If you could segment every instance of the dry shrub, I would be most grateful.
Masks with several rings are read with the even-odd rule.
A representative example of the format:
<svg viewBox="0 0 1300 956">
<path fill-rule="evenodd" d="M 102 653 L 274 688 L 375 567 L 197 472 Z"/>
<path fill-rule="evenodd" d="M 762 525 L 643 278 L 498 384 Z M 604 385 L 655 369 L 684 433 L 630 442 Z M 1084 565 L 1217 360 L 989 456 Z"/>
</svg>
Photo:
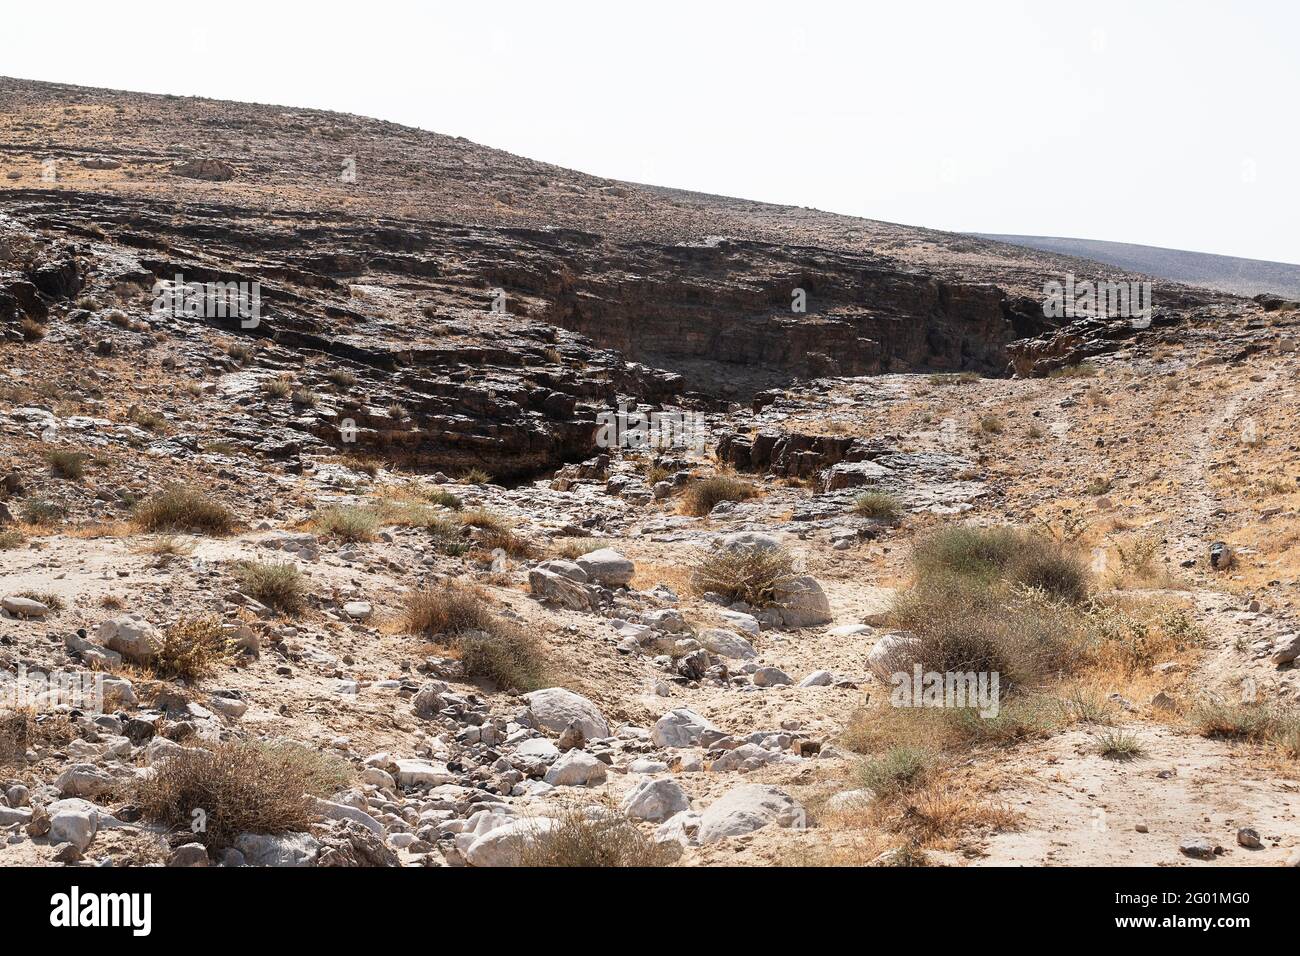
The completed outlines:
<svg viewBox="0 0 1300 956">
<path fill-rule="evenodd" d="M 1264 743 L 1276 745 L 1289 759 L 1300 759 L 1300 712 L 1282 707 L 1263 704 L 1241 703 L 1233 704 L 1210 700 L 1197 703 L 1189 716 L 1190 724 L 1203 736 L 1210 738 L 1244 740 L 1254 743 Z"/>
<path fill-rule="evenodd" d="M 86 453 L 67 449 L 52 449 L 47 451 L 45 457 L 51 468 L 52 473 L 57 477 L 73 480 L 81 479 L 84 475 L 89 457 Z"/>
<path fill-rule="evenodd" d="M 132 550 L 138 553 L 148 554 L 159 557 L 174 556 L 186 556 L 192 554 L 196 548 L 196 543 L 173 534 L 166 534 L 133 544 Z"/>
<path fill-rule="evenodd" d="M 190 831 L 195 810 L 203 811 L 206 827 L 192 837 L 215 850 L 231 846 L 241 833 L 279 834 L 304 830 L 317 819 L 307 795 L 327 796 L 346 788 L 353 779 L 352 767 L 340 759 L 297 744 L 248 740 L 223 742 L 186 749 L 158 764 L 154 775 L 139 782 L 135 799 L 145 816 L 156 823 Z"/>
<path fill-rule="evenodd" d="M 47 330 L 46 326 L 35 320 L 29 317 L 23 317 L 20 321 L 19 325 L 21 334 L 24 340 L 29 341 L 36 341 L 42 339 L 47 334 Z"/>
<path fill-rule="evenodd" d="M 751 499 L 757 496 L 758 490 L 749 482 L 726 476 L 719 476 L 710 478 L 694 480 L 687 485 L 682 496 L 680 509 L 683 514 L 695 516 L 703 516 L 709 514 L 716 505 L 724 501 L 742 501 Z"/>
<path fill-rule="evenodd" d="M 891 522 L 895 522 L 901 517 L 902 511 L 901 503 L 896 496 L 882 492 L 865 492 L 855 498 L 853 511 L 857 514 L 866 517 Z"/>
<path fill-rule="evenodd" d="M 457 479 L 460 483 L 465 484 L 485 485 L 491 483 L 492 477 L 488 472 L 480 468 L 474 467 L 463 472 Z"/>
<path fill-rule="evenodd" d="M 767 607 L 775 603 L 777 586 L 793 574 L 793 559 L 785 549 L 736 548 L 718 550 L 707 555 L 693 571 L 690 581 L 692 590 L 698 594 L 713 592 L 720 594 L 730 602 L 741 601 L 753 607 Z"/>
<path fill-rule="evenodd" d="M 67 715 L 58 713 L 39 713 L 29 708 L 0 713 L 0 766 L 23 766 L 26 762 L 26 754 L 29 749 L 39 749 L 53 746 L 62 747 L 78 737 L 76 729 Z"/>
<path fill-rule="evenodd" d="M 1204 642 L 1204 632 L 1184 609 L 1163 603 L 1135 603 L 1116 600 L 1091 604 L 1086 621 L 1088 642 L 1085 649 L 1087 668 L 1100 674 L 1131 676 L 1147 673 L 1155 664 L 1171 660 Z"/>
<path fill-rule="evenodd" d="M 1087 599 L 1089 575 L 1082 559 L 1075 551 L 1059 543 L 1029 532 L 1005 526 L 982 528 L 971 526 L 957 526 L 942 529 L 919 541 L 914 548 L 912 558 L 918 584 L 933 576 L 954 575 L 990 584 L 999 580 L 1042 590 L 1055 597 L 1075 602 Z"/>
<path fill-rule="evenodd" d="M 487 596 L 479 589 L 449 582 L 440 586 L 413 592 L 407 596 L 404 625 L 407 632 L 423 636 L 458 652 L 465 673 L 469 678 L 490 680 L 502 689 L 533 690 L 547 685 L 546 652 L 541 642 L 518 624 L 498 617 L 490 609 Z"/>
<path fill-rule="evenodd" d="M 220 664 L 232 657 L 233 649 L 222 627 L 221 621 L 215 617 L 182 618 L 164 630 L 164 641 L 162 649 L 152 663 L 153 669 L 162 676 L 191 681 L 196 681 L 208 675 Z"/>
<path fill-rule="evenodd" d="M 478 507 L 460 514 L 460 521 L 465 526 L 491 531 L 501 532 L 509 530 L 509 524 L 503 517 L 484 508 Z"/>
<path fill-rule="evenodd" d="M 0 550 L 11 550 L 20 547 L 26 540 L 20 531 L 8 527 L 7 529 L 0 529 Z"/>
<path fill-rule="evenodd" d="M 241 562 L 235 570 L 243 592 L 268 607 L 286 614 L 295 614 L 301 609 L 305 596 L 305 587 L 302 574 L 295 565 L 288 563 Z"/>
<path fill-rule="evenodd" d="M 67 505 L 45 499 L 32 498 L 24 501 L 19 510 L 20 519 L 27 524 L 39 527 L 48 527 L 56 524 L 66 518 L 68 513 Z"/>
<path fill-rule="evenodd" d="M 595 806 L 570 806 L 562 809 L 556 818 L 557 824 L 544 832 L 540 827 L 520 852 L 519 865 L 527 867 L 661 867 L 671 865 L 680 853 L 672 844 L 657 844 L 634 824 L 610 808 Z"/>
<path fill-rule="evenodd" d="M 862 762 L 856 774 L 860 785 L 874 792 L 877 797 L 887 798 L 923 785 L 933 775 L 935 758 L 929 750 L 908 746 L 898 746 L 890 749 L 881 756 Z"/>
<path fill-rule="evenodd" d="M 225 535 L 233 530 L 235 522 L 230 510 L 206 493 L 184 485 L 173 484 L 142 502 L 135 509 L 132 520 L 145 531 L 166 531 L 216 535 Z"/>
<path fill-rule="evenodd" d="M 41 592 L 33 590 L 20 591 L 16 596 L 35 601 L 44 605 L 52 612 L 58 612 L 64 609 L 66 605 L 61 596 L 54 592 Z"/>
<path fill-rule="evenodd" d="M 486 596 L 481 590 L 451 582 L 440 586 L 410 593 L 406 599 L 405 628 L 410 633 L 433 637 L 458 634 L 470 630 L 487 630 L 495 620 L 488 609 Z"/>
<path fill-rule="evenodd" d="M 281 399 L 288 398 L 294 389 L 292 379 L 282 376 L 264 380 L 261 384 L 261 391 L 269 397 Z"/>
<path fill-rule="evenodd" d="M 1052 599 L 1042 591 L 1010 588 L 980 579 L 940 573 L 898 595 L 890 612 L 890 625 L 913 635 L 919 643 L 905 652 L 909 662 L 918 659 L 925 671 L 999 673 L 1001 693 L 1036 684 L 1051 674 L 1076 666 L 1085 643 L 1086 614 L 1076 606 Z M 893 661 L 881 665 L 886 673 L 911 669 Z"/>
<path fill-rule="evenodd" d="M 338 541 L 356 543 L 372 541 L 380 522 L 380 515 L 372 509 L 358 506 L 334 506 L 323 509 L 312 518 L 311 525 L 321 535 Z"/>
<path fill-rule="evenodd" d="M 166 418 L 161 413 L 150 410 L 134 403 L 128 408 L 127 415 L 129 421 L 149 431 L 162 431 L 166 425 Z"/>
<path fill-rule="evenodd" d="M 1137 759 L 1145 756 L 1147 752 L 1136 735 L 1129 732 L 1121 731 L 1106 731 L 1098 737 L 1095 747 L 1095 752 L 1104 758 L 1119 761 L 1125 761 Z"/>
<path fill-rule="evenodd" d="M 499 549 L 511 557 L 523 559 L 534 557 L 538 550 L 533 542 L 511 530 L 483 530 L 476 536 L 479 546 L 489 552 Z"/>
<path fill-rule="evenodd" d="M 1015 829 L 1020 816 L 1006 806 L 986 802 L 979 794 L 942 784 L 936 784 L 882 806 L 882 821 L 890 830 L 906 837 L 917 847 L 941 846 L 974 827 L 995 833 Z"/>
<path fill-rule="evenodd" d="M 599 540 L 577 538 L 552 542 L 551 548 L 553 556 L 568 560 L 572 560 L 591 552 L 605 547 L 607 542 Z"/>
</svg>

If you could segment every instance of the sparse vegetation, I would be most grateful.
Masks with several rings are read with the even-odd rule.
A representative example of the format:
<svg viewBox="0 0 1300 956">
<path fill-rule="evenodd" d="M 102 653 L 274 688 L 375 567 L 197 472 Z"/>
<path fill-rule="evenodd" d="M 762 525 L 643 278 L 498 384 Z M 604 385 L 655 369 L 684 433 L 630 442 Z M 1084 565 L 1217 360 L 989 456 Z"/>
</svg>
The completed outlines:
<svg viewBox="0 0 1300 956">
<path fill-rule="evenodd" d="M 15 549 L 21 546 L 25 543 L 25 539 L 21 532 L 12 528 L 4 528 L 0 530 L 0 550 L 10 550 Z"/>
<path fill-rule="evenodd" d="M 712 552 L 695 568 L 691 578 L 692 589 L 698 594 L 713 592 L 721 595 L 731 602 L 742 601 L 753 607 L 762 608 L 774 603 L 777 586 L 793 574 L 793 558 L 783 549 L 739 548 Z"/>
<path fill-rule="evenodd" d="M 1120 730 L 1103 733 L 1098 737 L 1096 745 L 1096 752 L 1101 756 L 1111 760 L 1124 761 L 1138 759 L 1145 756 L 1147 752 L 1140 742 L 1139 738 L 1130 732 Z"/>
<path fill-rule="evenodd" d="M 656 843 L 614 808 L 575 806 L 564 807 L 555 818 L 556 823 L 548 828 L 540 827 L 520 852 L 519 866 L 600 868 L 609 867 L 660 867 L 670 865 L 678 855 L 671 845 Z"/>
<path fill-rule="evenodd" d="M 246 364 L 254 358 L 258 350 L 256 344 L 238 341 L 232 341 L 225 344 L 224 350 L 231 359 L 240 364 Z"/>
<path fill-rule="evenodd" d="M 221 621 L 215 617 L 193 617 L 181 619 L 163 630 L 163 647 L 150 666 L 162 676 L 193 682 L 209 675 L 223 661 L 232 655 L 230 642 L 223 631 Z"/>
<path fill-rule="evenodd" d="M 902 508 L 901 503 L 896 496 L 883 492 L 866 492 L 857 496 L 854 501 L 854 512 L 862 516 L 895 523 L 902 515 Z"/>
<path fill-rule="evenodd" d="M 981 416 L 978 423 L 980 431 L 986 434 L 1001 434 L 1004 430 L 1004 425 L 1001 418 L 993 414 L 986 414 Z"/>
<path fill-rule="evenodd" d="M 33 499 L 25 500 L 19 510 L 20 518 L 28 524 L 36 526 L 47 526 L 59 523 L 67 517 L 67 507 L 61 503 L 44 499 Z"/>
<path fill-rule="evenodd" d="M 1088 572 L 1080 556 L 1066 546 L 1035 534 L 1006 526 L 987 527 L 956 526 L 942 529 L 918 541 L 914 547 L 912 559 L 918 582 L 953 576 L 989 586 L 999 580 L 1045 591 L 1049 596 L 1072 602 L 1082 601 L 1088 594 Z"/>
<path fill-rule="evenodd" d="M 371 508 L 356 506 L 341 505 L 324 508 L 314 516 L 311 523 L 313 528 L 321 535 L 338 541 L 354 543 L 368 542 L 373 540 L 381 519 L 380 514 Z"/>
<path fill-rule="evenodd" d="M 352 768 L 344 761 L 303 745 L 242 740 L 188 747 L 158 764 L 153 775 L 140 780 L 134 798 L 148 820 L 190 833 L 195 807 L 204 810 L 205 827 L 191 837 L 216 850 L 230 846 L 241 833 L 276 834 L 306 830 L 317 818 L 307 796 L 326 796 L 346 788 L 352 781 Z"/>
<path fill-rule="evenodd" d="M 1091 479 L 1085 489 L 1086 494 L 1093 497 L 1098 497 L 1106 494 L 1110 492 L 1112 488 L 1112 482 L 1109 478 L 1096 477 Z"/>
<path fill-rule="evenodd" d="M 461 484 L 469 484 L 480 485 L 489 484 L 492 480 L 491 475 L 484 470 L 476 467 L 465 470 L 457 479 Z"/>
<path fill-rule="evenodd" d="M 261 389 L 264 394 L 271 398 L 283 399 L 289 397 L 293 390 L 292 380 L 283 376 L 276 377 L 264 380 L 261 384 Z"/>
<path fill-rule="evenodd" d="M 703 479 L 697 479 L 688 483 L 682 496 L 681 510 L 684 515 L 703 516 L 708 514 L 720 503 L 724 501 L 740 502 L 757 497 L 758 491 L 752 484 L 726 475 Z"/>
<path fill-rule="evenodd" d="M 67 449 L 51 449 L 46 452 L 46 459 L 50 466 L 52 473 L 57 477 L 73 480 L 81 479 L 84 475 L 89 457 L 86 453 Z"/>
<path fill-rule="evenodd" d="M 596 539 L 577 538 L 554 542 L 552 546 L 552 552 L 556 557 L 571 560 L 606 546 L 607 542 Z"/>
<path fill-rule="evenodd" d="M 20 591 L 17 596 L 38 602 L 44 605 L 52 612 L 58 612 L 64 609 L 66 605 L 62 598 L 56 593 L 47 591 L 41 592 L 30 590 Z"/>
<path fill-rule="evenodd" d="M 235 524 L 233 516 L 225 506 L 207 494 L 189 486 L 173 484 L 137 505 L 133 514 L 133 520 L 142 530 L 181 532 L 224 536 L 232 531 Z"/>
<path fill-rule="evenodd" d="M 970 371 L 955 373 L 942 373 L 930 375 L 927 380 L 929 384 L 934 386 L 953 385 L 966 385 L 978 383 L 981 379 L 978 373 Z"/>
<path fill-rule="evenodd" d="M 46 336 L 47 332 L 46 326 L 35 320 L 29 317 L 24 316 L 19 323 L 19 327 L 20 333 L 25 341 L 38 341 Z"/>
<path fill-rule="evenodd" d="M 133 404 L 128 408 L 127 417 L 129 421 L 148 431 L 159 432 L 165 428 L 166 420 L 162 414 L 145 408 L 137 404 Z"/>
<path fill-rule="evenodd" d="M 459 654 L 466 676 L 475 679 L 488 679 L 502 689 L 533 690 L 546 685 L 545 651 L 540 642 L 521 626 L 492 612 L 487 596 L 479 589 L 450 582 L 442 585 L 414 592 L 407 596 L 404 621 L 406 631 L 443 644 Z"/>
<path fill-rule="evenodd" d="M 133 544 L 132 549 L 138 553 L 149 554 L 157 557 L 182 556 L 192 554 L 196 548 L 196 543 L 173 534 L 165 534 Z"/>
<path fill-rule="evenodd" d="M 922 749 L 904 746 L 890 748 L 883 756 L 865 761 L 858 769 L 857 776 L 860 785 L 871 790 L 879 797 L 891 797 L 907 790 L 916 788 L 924 784 L 933 771 L 934 759 L 933 755 Z"/>
<path fill-rule="evenodd" d="M 241 591 L 270 608 L 288 615 L 296 614 L 301 610 L 306 594 L 303 576 L 296 566 L 290 563 L 242 562 L 236 567 Z"/>
</svg>

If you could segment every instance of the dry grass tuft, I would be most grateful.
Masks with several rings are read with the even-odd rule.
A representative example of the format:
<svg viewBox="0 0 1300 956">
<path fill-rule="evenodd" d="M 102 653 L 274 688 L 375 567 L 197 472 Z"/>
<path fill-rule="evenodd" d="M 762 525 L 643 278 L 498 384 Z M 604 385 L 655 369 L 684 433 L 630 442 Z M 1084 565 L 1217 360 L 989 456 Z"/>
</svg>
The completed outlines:
<svg viewBox="0 0 1300 956">
<path fill-rule="evenodd" d="M 58 477 L 70 480 L 76 480 L 85 476 L 86 466 L 90 456 L 85 453 L 67 449 L 51 449 L 46 452 L 45 456 L 53 474 Z"/>
<path fill-rule="evenodd" d="M 226 535 L 234 530 L 235 521 L 229 509 L 206 493 L 183 485 L 173 484 L 138 505 L 133 514 L 134 523 L 145 531 L 165 531 L 215 535 Z"/>
<path fill-rule="evenodd" d="M 301 610 L 306 594 L 303 576 L 296 566 L 291 563 L 242 562 L 235 568 L 241 591 L 271 609 L 290 615 L 296 614 Z"/>
<path fill-rule="evenodd" d="M 356 543 L 373 541 L 381 519 L 380 513 L 367 507 L 342 505 L 329 507 L 321 510 L 311 519 L 311 526 L 320 535 L 338 541 Z"/>
<path fill-rule="evenodd" d="M 563 809 L 555 819 L 557 824 L 546 830 L 539 828 L 520 852 L 519 865 L 527 867 L 634 867 L 639 868 L 669 866 L 676 860 L 678 853 L 672 845 L 655 843 L 634 824 L 611 808 L 570 806 Z"/>
<path fill-rule="evenodd" d="M 882 492 L 865 492 L 855 498 L 853 511 L 858 515 L 890 522 L 895 522 L 902 516 L 902 505 L 896 496 Z"/>
<path fill-rule="evenodd" d="M 687 485 L 681 499 L 680 508 L 681 513 L 694 516 L 708 515 L 716 505 L 724 501 L 745 501 L 758 496 L 758 490 L 749 482 L 726 476 L 719 476 L 710 478 L 694 480 Z"/>
</svg>

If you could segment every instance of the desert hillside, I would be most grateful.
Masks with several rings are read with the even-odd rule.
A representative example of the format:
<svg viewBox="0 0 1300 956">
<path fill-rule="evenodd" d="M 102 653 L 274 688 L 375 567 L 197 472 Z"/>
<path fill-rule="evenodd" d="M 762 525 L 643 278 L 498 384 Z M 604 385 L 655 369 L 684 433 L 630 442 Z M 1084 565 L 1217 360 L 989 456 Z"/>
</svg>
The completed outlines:
<svg viewBox="0 0 1300 956">
<path fill-rule="evenodd" d="M 1090 259 L 1122 269 L 1244 296 L 1274 295 L 1300 299 L 1300 265 L 1117 242 L 1037 236 L 997 235 L 988 234 L 980 237 L 1040 251 Z"/>
<path fill-rule="evenodd" d="M 0 820 L 0 865 L 448 866 L 549 865 L 1275 865 L 1300 863 L 1300 678 L 1297 674 L 1300 310 L 1159 280 L 1150 321 L 1045 316 L 1041 289 L 1066 274 L 1114 283 L 1143 277 L 1098 263 L 939 231 L 599 179 L 413 128 L 316 110 L 146 95 L 0 79 Z M 977 706 L 929 706 L 896 690 L 913 671 L 997 675 L 998 688 Z M 673 423 L 672 442 L 605 442 L 620 410 Z M 213 287 L 257 291 L 234 311 L 213 308 Z"/>
</svg>

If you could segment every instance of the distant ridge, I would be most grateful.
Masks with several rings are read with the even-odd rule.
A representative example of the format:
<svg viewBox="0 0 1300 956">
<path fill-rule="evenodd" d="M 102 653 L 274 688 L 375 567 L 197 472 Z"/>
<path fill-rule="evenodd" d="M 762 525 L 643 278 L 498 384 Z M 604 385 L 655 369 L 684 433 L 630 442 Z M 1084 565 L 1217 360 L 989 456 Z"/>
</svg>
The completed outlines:
<svg viewBox="0 0 1300 956">
<path fill-rule="evenodd" d="M 1294 298 L 1300 296 L 1300 265 L 1116 242 L 1070 238 L 973 233 L 978 238 L 999 241 L 1040 251 L 1091 259 L 1129 271 L 1240 295 L 1250 296 L 1270 292 Z"/>
</svg>

